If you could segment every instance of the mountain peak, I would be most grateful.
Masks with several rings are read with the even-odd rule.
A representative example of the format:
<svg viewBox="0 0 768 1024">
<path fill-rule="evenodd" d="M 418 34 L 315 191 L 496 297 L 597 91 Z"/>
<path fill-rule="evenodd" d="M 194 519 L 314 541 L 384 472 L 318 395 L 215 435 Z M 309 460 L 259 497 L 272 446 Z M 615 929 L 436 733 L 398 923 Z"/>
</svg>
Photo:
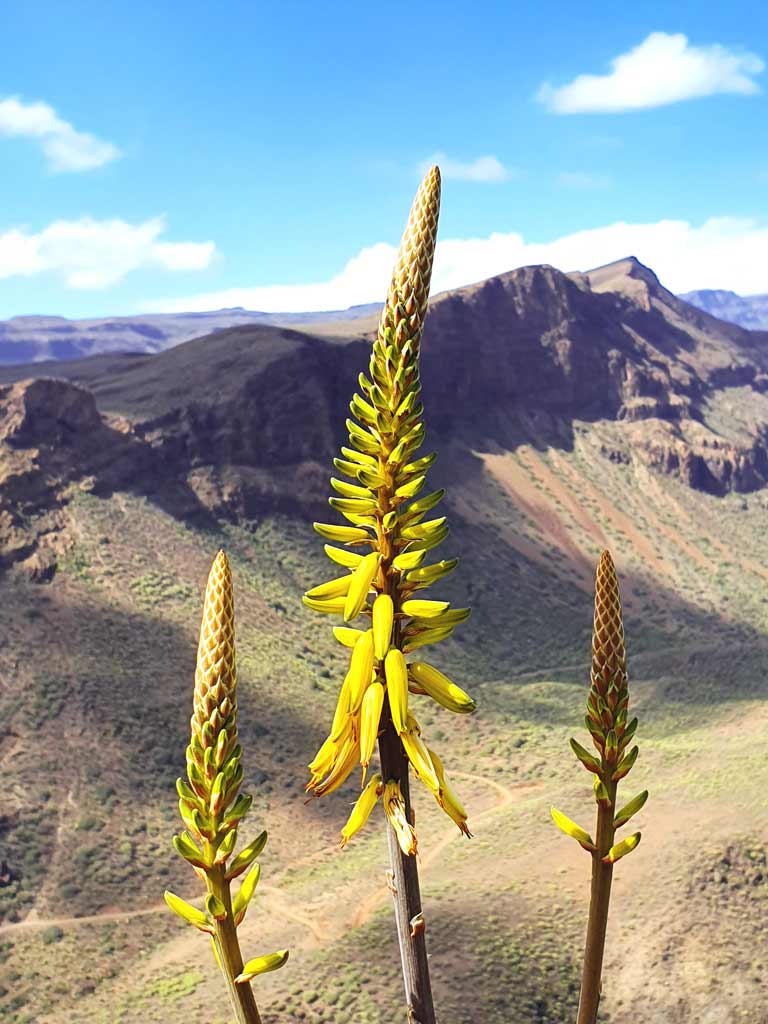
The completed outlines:
<svg viewBox="0 0 768 1024">
<path fill-rule="evenodd" d="M 583 288 L 586 288 L 595 293 L 607 292 L 620 294 L 648 312 L 656 299 L 668 304 L 675 301 L 675 297 L 663 286 L 654 272 L 631 254 L 623 258 L 584 272 L 574 272 L 567 275 Z"/>
<path fill-rule="evenodd" d="M 622 281 L 641 282 L 646 286 L 654 290 L 661 289 L 662 285 L 654 272 L 642 263 L 635 256 L 631 255 L 588 271 L 584 275 L 593 291 L 625 291 L 621 286 Z"/>
</svg>

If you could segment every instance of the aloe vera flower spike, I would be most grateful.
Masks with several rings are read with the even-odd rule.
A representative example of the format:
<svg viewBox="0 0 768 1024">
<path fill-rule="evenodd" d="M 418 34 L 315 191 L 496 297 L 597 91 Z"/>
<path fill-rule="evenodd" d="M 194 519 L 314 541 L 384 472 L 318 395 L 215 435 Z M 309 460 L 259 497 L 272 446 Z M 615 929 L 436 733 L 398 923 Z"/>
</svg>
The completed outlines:
<svg viewBox="0 0 768 1024">
<path fill-rule="evenodd" d="M 238 1024 L 262 1024 L 250 981 L 258 975 L 280 968 L 289 956 L 285 950 L 243 962 L 237 932 L 258 884 L 260 869 L 256 861 L 267 841 L 266 831 L 235 855 L 238 827 L 253 799 L 240 792 L 243 774 L 237 724 L 234 600 L 231 570 L 224 551 L 218 551 L 207 581 L 197 658 L 190 743 L 187 749 L 187 780 L 177 780 L 180 814 L 186 829 L 172 840 L 178 854 L 190 863 L 206 887 L 205 910 L 201 910 L 166 890 L 165 901 L 177 915 L 211 937 L 212 950 L 223 975 Z M 239 890 L 233 897 L 230 882 L 243 875 Z"/>
<path fill-rule="evenodd" d="M 596 575 L 591 677 L 585 722 L 598 756 L 594 756 L 573 738 L 570 745 L 581 764 L 594 775 L 593 791 L 597 805 L 596 838 L 553 807 L 551 813 L 556 825 L 591 854 L 592 862 L 591 894 L 577 1024 L 595 1024 L 601 995 L 601 976 L 614 863 L 634 850 L 642 835 L 639 831 L 616 843 L 616 833 L 646 802 L 649 792 L 643 791 L 617 812 L 616 805 L 618 782 L 629 773 L 637 758 L 638 746 L 628 749 L 637 728 L 637 717 L 627 722 L 629 698 L 622 611 L 616 572 L 610 553 L 605 549 L 600 558 Z"/>
<path fill-rule="evenodd" d="M 351 648 L 350 666 L 340 692 L 331 732 L 311 765 L 308 790 L 321 797 L 341 785 L 358 764 L 366 773 L 377 738 L 382 771 L 365 788 L 341 836 L 344 844 L 365 824 L 379 798 L 383 802 L 392 864 L 396 914 L 409 1020 L 432 1024 L 435 1020 L 429 977 L 416 859 L 417 841 L 409 790 L 408 765 L 460 830 L 469 837 L 466 811 L 447 781 L 439 756 L 427 746 L 414 711 L 419 698 L 431 699 L 455 713 L 472 713 L 476 705 L 466 692 L 423 658 L 421 649 L 448 637 L 469 615 L 469 608 L 450 609 L 448 602 L 425 598 L 422 592 L 456 569 L 457 558 L 425 564 L 428 554 L 449 536 L 445 516 L 429 516 L 443 497 L 442 489 L 425 493 L 426 477 L 436 455 L 418 456 L 425 435 L 418 356 L 428 303 L 440 203 L 440 169 L 432 166 L 418 189 L 402 239 L 366 376 L 359 374 L 359 391 L 350 402 L 349 445 L 333 463 L 343 479 L 330 480 L 335 493 L 328 501 L 351 525 L 314 524 L 315 530 L 329 542 L 325 553 L 348 572 L 306 592 L 303 603 L 321 613 L 343 616 L 344 624 L 333 629 L 338 641 Z"/>
</svg>

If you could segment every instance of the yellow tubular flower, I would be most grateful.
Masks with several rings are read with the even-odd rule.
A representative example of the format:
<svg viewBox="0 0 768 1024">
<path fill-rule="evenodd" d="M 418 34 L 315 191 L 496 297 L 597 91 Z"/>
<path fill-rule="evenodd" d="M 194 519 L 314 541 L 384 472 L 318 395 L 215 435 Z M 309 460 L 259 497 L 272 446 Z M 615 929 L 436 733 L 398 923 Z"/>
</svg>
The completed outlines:
<svg viewBox="0 0 768 1024">
<path fill-rule="evenodd" d="M 360 743 L 361 751 L 361 762 L 363 769 L 363 781 L 375 747 L 385 692 L 382 684 L 375 680 L 367 690 L 362 702 Z"/>
<path fill-rule="evenodd" d="M 428 753 L 438 781 L 439 788 L 435 795 L 439 804 L 468 838 L 472 835 L 467 826 L 467 814 L 459 798 L 446 779 L 443 764 L 437 753 L 432 748 L 427 748 Z"/>
<path fill-rule="evenodd" d="M 365 557 L 354 571 L 349 585 L 343 612 L 345 621 L 349 622 L 356 618 L 365 604 L 374 577 L 378 569 L 379 563 L 379 553 L 373 552 Z"/>
<path fill-rule="evenodd" d="M 435 668 L 425 663 L 419 662 L 413 662 L 409 667 L 409 674 L 416 684 L 437 702 L 448 709 L 457 713 L 470 713 L 474 711 L 476 706 L 474 700 L 459 687 Z"/>
<path fill-rule="evenodd" d="M 374 601 L 372 613 L 375 648 L 376 659 L 382 660 L 385 658 L 390 646 L 394 617 L 394 602 L 389 594 L 379 594 Z"/>
<path fill-rule="evenodd" d="M 337 741 L 347 725 L 348 717 L 351 711 L 350 697 L 351 689 L 348 675 L 344 681 L 341 688 L 334 717 L 331 728 L 329 739 L 333 741 Z"/>
<path fill-rule="evenodd" d="M 365 692 L 371 681 L 374 657 L 374 649 L 373 632 L 369 629 L 360 638 L 353 649 L 347 679 L 349 686 L 349 708 L 351 713 L 356 713 L 359 709 Z"/>
<path fill-rule="evenodd" d="M 393 724 L 397 732 L 403 734 L 407 729 L 408 697 L 408 670 L 403 653 L 398 648 L 392 648 L 388 653 L 385 660 L 385 671 L 390 709 Z"/>
<path fill-rule="evenodd" d="M 427 310 L 440 204 L 440 173 L 435 166 L 425 176 L 415 198 L 402 239 L 367 372 L 360 374 L 347 421 L 348 443 L 333 462 L 338 475 L 332 478 L 330 506 L 347 521 L 345 525 L 314 523 L 314 529 L 328 542 L 324 549 L 333 563 L 349 568 L 349 575 L 328 580 L 307 591 L 303 603 L 316 612 L 342 616 L 344 621 L 333 629 L 338 642 L 353 649 L 346 684 L 349 688 L 349 714 L 353 719 L 353 735 L 343 749 L 336 749 L 330 770 L 327 755 L 311 766 L 309 789 L 319 796 L 329 792 L 346 778 L 355 744 L 365 773 L 378 735 L 381 749 L 390 750 L 383 774 L 386 786 L 384 804 L 403 851 L 415 851 L 415 834 L 406 817 L 406 801 L 398 783 L 407 757 L 421 781 L 437 796 L 441 789 L 425 743 L 408 725 L 409 692 L 425 695 L 457 713 L 473 712 L 475 703 L 461 688 L 437 670 L 418 661 L 409 667 L 404 653 L 447 639 L 469 614 L 469 609 L 451 609 L 446 601 L 428 598 L 425 592 L 456 568 L 457 558 L 425 561 L 428 552 L 449 537 L 446 517 L 434 512 L 444 491 L 427 489 L 427 475 L 436 455 L 419 453 L 425 436 L 418 358 Z M 454 822 L 466 821 L 457 798 L 438 801 Z M 369 621 L 371 629 L 356 632 L 350 627 L 360 615 Z M 331 734 L 334 739 L 344 717 L 340 700 Z M 398 798 L 404 807 L 398 818 Z"/>
<path fill-rule="evenodd" d="M 354 806 L 349 818 L 342 831 L 340 845 L 342 849 L 347 843 L 366 823 L 383 790 L 381 775 L 376 773 L 371 779 Z"/>
<path fill-rule="evenodd" d="M 319 797 L 332 792 L 344 783 L 359 760 L 360 750 L 359 740 L 351 731 L 339 749 L 329 773 L 322 783 L 312 786 L 315 796 Z"/>
</svg>

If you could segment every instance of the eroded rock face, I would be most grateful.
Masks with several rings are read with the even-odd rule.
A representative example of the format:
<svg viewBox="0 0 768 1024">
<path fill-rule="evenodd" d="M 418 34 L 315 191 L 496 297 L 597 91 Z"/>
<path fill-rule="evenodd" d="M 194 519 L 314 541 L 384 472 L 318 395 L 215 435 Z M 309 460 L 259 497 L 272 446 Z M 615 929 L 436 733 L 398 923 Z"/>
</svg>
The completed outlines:
<svg viewBox="0 0 768 1024">
<path fill-rule="evenodd" d="M 725 388 L 748 387 L 759 393 L 765 391 L 767 338 L 718 321 L 680 301 L 660 285 L 653 273 L 631 258 L 585 275 L 564 275 L 550 267 L 524 268 L 434 301 L 425 331 L 423 361 L 431 425 L 445 436 L 484 436 L 510 447 L 519 442 L 534 415 L 538 421 L 560 422 L 562 428 L 538 439 L 559 444 L 573 419 L 622 421 L 632 425 L 630 452 L 621 458 L 637 458 L 655 470 L 679 477 L 689 486 L 715 494 L 758 489 L 768 481 L 767 433 L 756 422 L 749 440 L 724 439 L 707 426 L 705 409 L 713 394 Z"/>
<path fill-rule="evenodd" d="M 751 447 L 742 449 L 730 444 L 720 444 L 715 447 L 694 443 L 675 437 L 670 433 L 667 443 L 649 442 L 636 444 L 636 455 L 644 464 L 659 472 L 678 477 L 691 488 L 720 496 L 732 491 L 745 493 L 762 488 L 768 480 L 768 454 L 763 443 L 756 441 Z"/>
<path fill-rule="evenodd" d="M 17 501 L 34 510 L 46 504 L 45 496 L 50 489 L 93 475 L 96 490 L 129 485 L 139 479 L 139 474 L 148 469 L 146 453 L 127 422 L 103 416 L 98 410 L 92 392 L 69 381 L 49 378 L 37 378 L 18 382 L 10 386 L 0 388 L 0 460 L 4 494 L 11 488 Z"/>
<path fill-rule="evenodd" d="M 22 381 L 0 389 L 0 405 L 2 412 L 0 423 L 0 438 L 15 447 L 33 447 L 40 446 L 54 450 L 83 444 L 91 433 L 100 431 L 103 424 L 93 396 L 89 391 L 68 382 L 51 378 L 39 378 Z"/>
<path fill-rule="evenodd" d="M 287 339 L 283 349 L 267 366 L 251 369 L 239 366 L 211 374 L 214 380 L 229 374 L 225 392 L 213 385 L 190 394 L 159 416 L 134 422 L 133 432 L 161 452 L 174 466 L 235 465 L 278 469 L 335 452 L 343 428 L 344 412 L 365 356 L 362 344 L 343 361 L 334 346 L 299 336 Z"/>
<path fill-rule="evenodd" d="M 148 467 L 141 444 L 128 433 L 112 427 L 98 411 L 92 393 L 67 381 L 39 377 L 0 388 L 0 569 L 15 563 L 22 564 L 28 576 L 35 581 L 46 581 L 54 574 L 57 555 L 62 551 L 61 533 L 65 524 L 64 507 L 67 501 L 67 490 L 73 485 L 104 492 L 139 480 Z"/>
</svg>

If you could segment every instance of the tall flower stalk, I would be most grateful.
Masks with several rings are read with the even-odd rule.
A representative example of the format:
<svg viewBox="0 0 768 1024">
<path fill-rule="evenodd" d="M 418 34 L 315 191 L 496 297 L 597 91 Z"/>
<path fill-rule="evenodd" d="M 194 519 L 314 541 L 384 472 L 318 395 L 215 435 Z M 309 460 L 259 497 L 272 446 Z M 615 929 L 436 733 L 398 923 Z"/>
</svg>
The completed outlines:
<svg viewBox="0 0 768 1024">
<path fill-rule="evenodd" d="M 637 848 L 641 835 L 639 831 L 616 843 L 616 832 L 644 806 L 649 792 L 644 790 L 618 811 L 616 807 L 618 783 L 629 773 L 637 758 L 639 749 L 636 745 L 628 749 L 639 723 L 636 717 L 628 722 L 629 695 L 622 612 L 616 573 L 610 553 L 605 549 L 600 558 L 596 575 L 591 677 L 585 722 L 598 756 L 594 756 L 574 739 L 570 741 L 573 752 L 584 767 L 594 775 L 593 790 L 598 809 L 595 838 L 553 807 L 551 813 L 556 825 L 589 852 L 592 859 L 591 895 L 577 1024 L 595 1024 L 601 995 L 601 977 L 614 863 Z"/>
<path fill-rule="evenodd" d="M 186 830 L 173 838 L 173 847 L 194 869 L 207 888 L 203 911 L 166 890 L 166 904 L 180 917 L 211 937 L 213 952 L 224 979 L 238 1024 L 260 1024 L 260 1018 L 251 984 L 253 978 L 283 966 L 289 953 L 285 950 L 243 962 L 237 930 L 244 917 L 259 879 L 260 867 L 256 861 L 267 841 L 266 831 L 235 855 L 239 824 L 252 803 L 252 796 L 240 793 L 243 774 L 237 724 L 234 598 L 231 571 L 224 551 L 218 551 L 207 581 L 197 658 L 190 743 L 186 750 L 187 780 L 178 779 L 179 811 Z M 232 880 L 244 875 L 236 895 L 231 890 Z"/>
<path fill-rule="evenodd" d="M 449 536 L 445 517 L 426 518 L 444 496 L 441 489 L 422 495 L 435 454 L 416 455 L 425 438 L 419 369 L 420 344 L 427 308 L 440 202 L 440 173 L 432 166 L 416 194 L 401 244 L 369 364 L 369 375 L 359 374 L 359 389 L 350 402 L 349 445 L 333 463 L 343 479 L 332 478 L 330 504 L 351 525 L 313 524 L 316 531 L 326 540 L 325 553 L 348 572 L 305 593 L 303 603 L 318 612 L 342 616 L 346 625 L 333 628 L 337 641 L 351 649 L 349 669 L 342 684 L 330 733 L 311 764 L 308 790 L 318 798 L 340 787 L 358 765 L 362 767 L 362 791 L 342 832 L 342 847 L 364 825 L 380 798 L 386 815 L 395 909 L 409 1021 L 425 1024 L 435 1023 L 416 859 L 417 841 L 409 790 L 408 765 L 462 832 L 469 837 L 466 811 L 447 781 L 440 758 L 426 743 L 410 695 L 422 695 L 457 713 L 474 712 L 474 700 L 436 668 L 417 657 L 409 662 L 405 656 L 448 637 L 469 615 L 469 608 L 452 609 L 446 601 L 423 598 L 423 591 L 452 572 L 458 563 L 456 558 L 424 564 L 428 554 Z M 380 769 L 365 785 L 378 739 Z"/>
</svg>

